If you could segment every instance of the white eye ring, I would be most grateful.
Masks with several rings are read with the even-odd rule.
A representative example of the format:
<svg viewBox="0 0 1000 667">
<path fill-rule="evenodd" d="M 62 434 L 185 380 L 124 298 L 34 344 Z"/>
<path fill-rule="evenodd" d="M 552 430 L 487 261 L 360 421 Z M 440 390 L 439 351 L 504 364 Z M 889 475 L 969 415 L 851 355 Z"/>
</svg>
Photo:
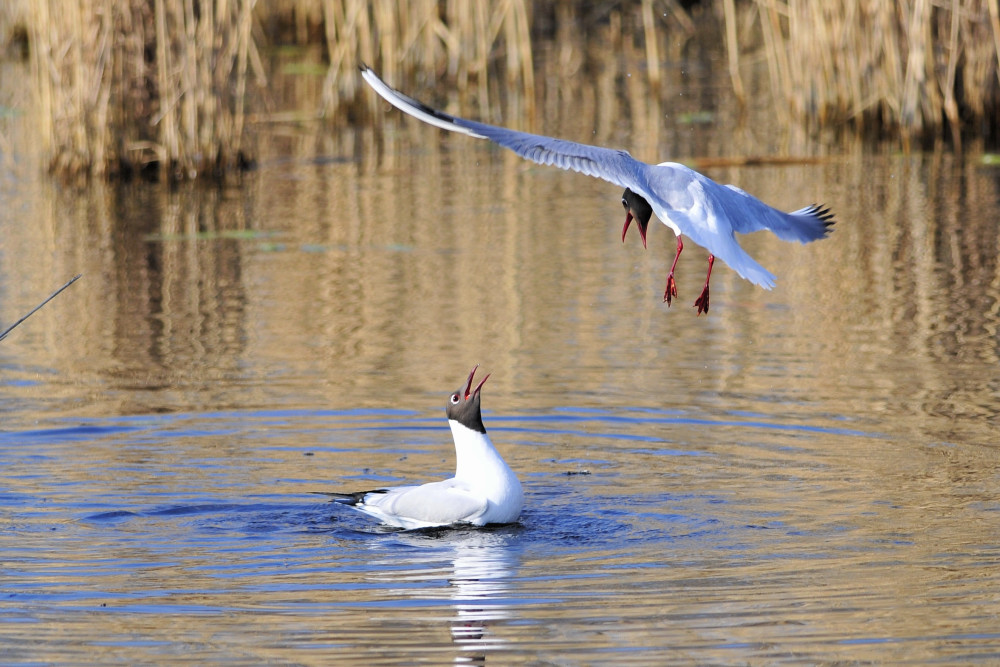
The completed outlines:
<svg viewBox="0 0 1000 667">
<path fill-rule="evenodd" d="M 460 399 L 459 395 L 456 393 L 451 396 L 450 400 L 452 404 L 458 404 Z"/>
</svg>

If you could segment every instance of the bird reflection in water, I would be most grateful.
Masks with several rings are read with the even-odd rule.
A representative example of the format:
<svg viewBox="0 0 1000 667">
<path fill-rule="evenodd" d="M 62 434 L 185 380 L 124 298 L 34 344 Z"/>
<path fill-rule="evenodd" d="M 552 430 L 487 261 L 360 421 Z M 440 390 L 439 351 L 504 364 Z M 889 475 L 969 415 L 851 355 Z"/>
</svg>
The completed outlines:
<svg viewBox="0 0 1000 667">
<path fill-rule="evenodd" d="M 517 524 L 493 528 L 448 528 L 398 532 L 394 535 L 401 545 L 417 551 L 412 556 L 412 568 L 382 570 L 375 577 L 380 580 L 419 582 L 441 581 L 444 574 L 448 589 L 403 587 L 390 590 L 393 594 L 427 600 L 438 600 L 450 606 L 454 613 L 449 619 L 449 630 L 454 645 L 461 653 L 455 656 L 454 664 L 485 664 L 487 655 L 504 649 L 508 642 L 490 631 L 491 624 L 508 619 L 510 615 L 510 588 L 520 561 L 516 548 L 522 527 Z"/>
</svg>

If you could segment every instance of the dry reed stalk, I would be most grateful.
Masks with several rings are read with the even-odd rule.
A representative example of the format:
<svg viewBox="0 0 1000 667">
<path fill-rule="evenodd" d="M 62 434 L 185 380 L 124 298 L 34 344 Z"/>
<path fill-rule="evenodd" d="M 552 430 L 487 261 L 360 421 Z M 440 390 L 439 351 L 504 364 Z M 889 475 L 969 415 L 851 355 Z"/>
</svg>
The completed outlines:
<svg viewBox="0 0 1000 667">
<path fill-rule="evenodd" d="M 254 46 L 250 31 L 254 0 L 218 0 L 197 5 L 191 0 L 156 0 L 156 55 L 159 91 L 159 114 L 154 116 L 165 146 L 166 161 L 173 176 L 192 178 L 201 174 L 220 175 L 251 159 L 243 147 L 246 83 Z"/>
<path fill-rule="evenodd" d="M 953 142 L 957 145 L 961 145 L 961 137 L 959 129 L 959 115 L 958 106 L 955 96 L 955 88 L 956 74 L 960 53 L 958 38 L 959 34 L 960 9 L 958 0 L 953 0 L 952 6 L 948 45 L 948 61 L 944 80 L 941 86 L 944 93 L 943 109 L 952 130 Z"/>
<path fill-rule="evenodd" d="M 760 0 L 761 9 L 760 18 L 762 30 L 767 50 L 769 71 L 772 87 L 777 90 L 782 89 L 787 90 L 790 86 L 791 79 L 789 74 L 788 55 L 786 51 L 780 47 L 781 40 L 780 17 L 777 0 Z"/>
<path fill-rule="evenodd" d="M 654 88 L 658 88 L 661 82 L 660 59 L 657 47 L 657 42 L 654 13 L 652 0 L 642 0 L 641 8 L 644 37 L 646 48 L 647 72 L 650 81 Z"/>
<path fill-rule="evenodd" d="M 250 31 L 254 0 L 218 0 L 196 3 L 192 0 L 157 0 L 150 6 L 141 0 L 42 0 L 32 3 L 29 18 L 35 79 L 40 101 L 42 137 L 54 172 L 70 177 L 133 172 L 155 162 L 166 177 L 181 178 L 221 174 L 250 160 L 244 141 L 246 81 L 251 69 L 261 77 L 259 61 Z"/>
<path fill-rule="evenodd" d="M 988 4 L 994 49 L 996 55 L 997 63 L 996 73 L 999 84 L 1000 82 L 1000 6 L 998 6 L 998 0 L 988 0 Z"/>
<path fill-rule="evenodd" d="M 362 62 L 372 65 L 389 81 L 398 83 L 417 73 L 445 74 L 455 81 L 459 90 L 468 90 L 470 81 L 475 81 L 477 95 L 484 106 L 488 103 L 490 66 L 499 62 L 495 55 L 502 52 L 507 86 L 519 87 L 530 105 L 534 98 L 534 72 L 530 32 L 531 0 L 503 0 L 493 3 L 452 0 L 442 3 L 435 0 L 379 0 L 370 3 L 359 0 L 323 0 L 326 40 L 330 61 L 323 94 L 324 113 L 331 115 L 346 102 L 355 99 L 358 88 L 357 65 Z"/>
<path fill-rule="evenodd" d="M 535 88 L 533 59 L 530 35 L 530 9 L 525 0 L 511 0 L 509 10 L 511 17 L 509 21 L 503 21 L 506 28 L 505 40 L 508 46 L 508 86 L 516 86 L 519 77 L 523 84 L 524 95 L 523 99 L 526 105 L 525 113 L 532 117 L 534 113 L 534 92 Z"/>
<path fill-rule="evenodd" d="M 7 49 L 9 40 L 26 24 L 27 13 L 29 9 L 27 0 L 7 0 L 4 2 L 0 2 L 0 53 Z"/>
<path fill-rule="evenodd" d="M 880 134 L 895 133 L 907 146 L 911 137 L 939 136 L 947 126 L 956 145 L 960 145 L 963 125 L 994 133 L 1000 130 L 1000 11 L 997 0 L 834 0 L 819 3 L 808 0 L 754 0 L 773 86 L 785 96 L 789 107 L 802 117 L 821 124 L 851 122 L 861 129 L 871 126 Z M 726 11 L 726 22 L 733 22 L 733 12 Z"/>
<path fill-rule="evenodd" d="M 723 0 L 724 10 L 728 64 L 730 77 L 736 97 L 740 104 L 744 106 L 746 98 L 745 91 L 739 69 L 739 51 L 737 33 L 737 18 L 734 0 Z"/>
</svg>

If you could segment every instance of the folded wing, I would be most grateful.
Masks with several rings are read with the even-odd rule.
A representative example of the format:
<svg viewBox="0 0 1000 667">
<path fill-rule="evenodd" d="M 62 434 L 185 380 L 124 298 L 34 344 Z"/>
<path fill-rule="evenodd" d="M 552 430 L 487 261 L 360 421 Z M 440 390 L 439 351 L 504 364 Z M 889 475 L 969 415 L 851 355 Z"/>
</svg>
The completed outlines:
<svg viewBox="0 0 1000 667">
<path fill-rule="evenodd" d="M 358 502 L 350 504 L 357 509 L 390 524 L 405 528 L 433 527 L 472 522 L 487 510 L 489 502 L 485 497 L 474 494 L 460 486 L 456 486 L 453 479 L 416 486 L 406 486 L 365 493 Z M 343 494 L 347 497 L 357 496 L 362 494 Z"/>
</svg>

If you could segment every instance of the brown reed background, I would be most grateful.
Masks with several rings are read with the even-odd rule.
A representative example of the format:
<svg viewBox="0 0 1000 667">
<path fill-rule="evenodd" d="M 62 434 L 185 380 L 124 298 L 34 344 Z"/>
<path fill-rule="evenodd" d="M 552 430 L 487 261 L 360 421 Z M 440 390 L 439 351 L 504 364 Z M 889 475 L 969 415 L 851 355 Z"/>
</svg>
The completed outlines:
<svg viewBox="0 0 1000 667">
<path fill-rule="evenodd" d="M 576 73 L 557 85 L 578 85 L 581 44 L 598 33 L 608 39 L 605 56 L 612 59 L 622 39 L 638 43 L 645 52 L 645 76 L 652 91 L 657 92 L 667 60 L 677 57 L 699 21 L 713 21 L 720 40 L 726 40 L 733 89 L 740 99 L 748 94 L 742 80 L 763 62 L 771 90 L 791 121 L 818 127 L 834 125 L 903 143 L 947 135 L 958 146 L 964 133 L 995 137 L 1000 94 L 1000 13 L 997 0 L 727 0 L 681 5 L 679 0 L 643 0 L 639 3 L 611 2 L 595 6 L 546 0 L 500 0 L 492 3 L 456 0 L 280 0 L 258 3 L 254 0 L 11 0 L 0 5 L 0 41 L 22 38 L 30 55 L 39 108 L 38 132 L 52 171 L 63 176 L 131 174 L 148 168 L 166 179 L 220 176 L 253 163 L 256 155 L 250 112 L 257 118 L 268 109 L 268 60 L 260 54 L 266 45 L 290 42 L 321 44 L 327 66 L 320 109 L 303 110 L 304 116 L 337 122 L 374 109 L 374 96 L 360 94 L 357 63 L 369 62 L 390 81 L 414 81 L 423 87 L 444 86 L 476 98 L 483 110 L 509 90 L 519 90 L 528 122 L 534 113 L 536 60 L 543 53 L 567 63 L 565 69 Z"/>
<path fill-rule="evenodd" d="M 962 131 L 996 135 L 1000 95 L 1000 11 L 997 0 L 823 0 L 754 0 L 750 18 L 759 28 L 772 91 L 779 92 L 795 116 L 819 126 L 848 123 L 866 133 L 901 138 L 905 145 L 913 138 L 937 137 L 947 130 L 956 146 L 961 145 Z M 737 19 L 727 3 L 727 22 L 733 24 Z"/>
<path fill-rule="evenodd" d="M 52 170 L 62 175 L 131 173 L 153 163 L 172 179 L 224 173 L 248 161 L 245 143 L 245 107 L 251 68 L 259 82 L 264 76 L 252 34 L 253 1 L 197 3 L 181 0 L 70 0 L 42 0 L 24 3 L 33 78 L 40 104 L 40 137 Z"/>
</svg>

